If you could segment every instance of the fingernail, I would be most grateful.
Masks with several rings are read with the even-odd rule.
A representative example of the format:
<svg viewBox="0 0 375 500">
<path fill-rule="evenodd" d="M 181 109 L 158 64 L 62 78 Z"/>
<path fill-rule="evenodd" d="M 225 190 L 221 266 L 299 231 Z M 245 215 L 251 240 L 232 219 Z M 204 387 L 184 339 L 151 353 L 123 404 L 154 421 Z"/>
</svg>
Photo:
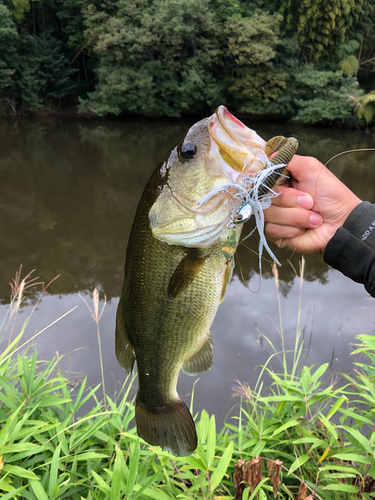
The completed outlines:
<svg viewBox="0 0 375 500">
<path fill-rule="evenodd" d="M 310 195 L 306 194 L 306 195 L 299 196 L 297 200 L 299 206 L 307 209 L 311 209 L 313 205 L 313 199 Z"/>
<path fill-rule="evenodd" d="M 323 220 L 322 216 L 321 215 L 317 213 L 313 213 L 310 217 L 310 224 L 313 226 L 319 226 L 322 224 Z"/>
<path fill-rule="evenodd" d="M 274 241 L 275 245 L 279 248 L 282 248 L 282 245 L 284 240 L 283 239 L 279 239 Z"/>
</svg>

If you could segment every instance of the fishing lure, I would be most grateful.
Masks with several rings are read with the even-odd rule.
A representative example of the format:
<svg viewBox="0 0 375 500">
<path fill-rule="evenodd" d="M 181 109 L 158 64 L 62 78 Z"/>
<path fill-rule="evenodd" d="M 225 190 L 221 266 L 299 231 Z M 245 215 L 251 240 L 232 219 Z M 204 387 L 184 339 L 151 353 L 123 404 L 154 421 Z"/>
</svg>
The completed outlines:
<svg viewBox="0 0 375 500">
<path fill-rule="evenodd" d="M 214 189 L 198 201 L 198 207 L 203 208 L 214 195 L 226 194 L 231 204 L 231 212 L 228 224 L 222 236 L 223 244 L 222 251 L 228 263 L 233 257 L 237 248 L 236 233 L 236 225 L 246 223 L 254 213 L 256 226 L 244 239 L 249 238 L 257 228 L 260 240 L 259 245 L 259 267 L 261 273 L 261 259 L 264 247 L 272 259 L 280 266 L 280 263 L 268 245 L 264 232 L 265 221 L 264 216 L 264 210 L 270 206 L 272 199 L 281 193 L 273 189 L 278 179 L 282 177 L 287 178 L 286 168 L 298 147 L 298 141 L 294 138 L 287 139 L 279 136 L 272 139 L 267 143 L 265 151 L 267 158 L 264 162 L 265 166 L 261 171 L 246 177 L 240 178 L 239 182 L 224 185 Z M 277 151 L 273 158 L 268 158 Z"/>
</svg>

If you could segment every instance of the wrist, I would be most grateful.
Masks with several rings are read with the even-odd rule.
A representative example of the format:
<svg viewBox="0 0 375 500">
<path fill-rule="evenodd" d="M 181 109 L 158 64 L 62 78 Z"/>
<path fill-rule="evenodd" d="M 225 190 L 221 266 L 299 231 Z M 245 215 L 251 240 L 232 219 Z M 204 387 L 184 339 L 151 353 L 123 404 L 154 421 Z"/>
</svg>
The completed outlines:
<svg viewBox="0 0 375 500">
<path fill-rule="evenodd" d="M 345 205 L 342 210 L 340 214 L 337 218 L 335 222 L 334 227 L 335 230 L 341 227 L 343 227 L 350 216 L 355 210 L 362 202 L 359 198 L 354 195 L 352 196 L 346 200 Z"/>
<path fill-rule="evenodd" d="M 356 196 L 354 197 L 348 201 L 348 204 L 345 216 L 345 218 L 342 225 L 344 225 L 349 216 L 355 209 L 357 207 L 363 202 Z"/>
</svg>

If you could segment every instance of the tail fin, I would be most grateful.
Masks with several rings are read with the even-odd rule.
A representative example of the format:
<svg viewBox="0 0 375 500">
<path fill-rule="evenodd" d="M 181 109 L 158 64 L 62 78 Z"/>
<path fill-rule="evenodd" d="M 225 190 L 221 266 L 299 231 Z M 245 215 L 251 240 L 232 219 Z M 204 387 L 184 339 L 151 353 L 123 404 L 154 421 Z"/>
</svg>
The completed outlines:
<svg viewBox="0 0 375 500">
<path fill-rule="evenodd" d="M 193 419 L 186 405 L 180 400 L 165 408 L 157 412 L 153 412 L 147 409 L 137 396 L 136 402 L 135 415 L 138 435 L 150 444 L 161 446 L 163 450 L 167 450 L 178 456 L 185 456 L 193 453 L 197 446 L 197 436 Z"/>
</svg>

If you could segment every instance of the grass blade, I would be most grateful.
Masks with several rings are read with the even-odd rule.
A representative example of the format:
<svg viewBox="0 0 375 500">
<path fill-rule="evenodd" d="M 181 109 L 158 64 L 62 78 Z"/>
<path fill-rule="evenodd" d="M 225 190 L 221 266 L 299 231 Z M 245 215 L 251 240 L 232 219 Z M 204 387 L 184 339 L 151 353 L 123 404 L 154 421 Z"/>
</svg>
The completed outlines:
<svg viewBox="0 0 375 500">
<path fill-rule="evenodd" d="M 132 443 L 130 447 L 130 457 L 129 459 L 130 463 L 129 472 L 129 476 L 126 491 L 125 498 L 131 498 L 131 497 L 136 480 L 138 473 L 138 465 L 140 449 L 139 444 L 139 439 L 137 439 L 136 443 Z"/>
<path fill-rule="evenodd" d="M 48 491 L 50 499 L 54 499 L 54 493 L 57 486 L 58 470 L 59 463 L 60 457 L 60 453 L 62 445 L 62 443 L 60 443 L 57 447 L 53 455 L 52 459 L 50 472 L 49 479 Z"/>
<path fill-rule="evenodd" d="M 229 444 L 220 460 L 218 465 L 212 475 L 210 483 L 211 487 L 211 493 L 215 492 L 214 491 L 222 480 L 227 470 L 232 457 L 234 445 L 233 440 Z"/>
<path fill-rule="evenodd" d="M 30 484 L 38 500 L 50 500 L 47 495 L 40 481 L 36 480 L 32 480 L 31 479 Z"/>
</svg>

